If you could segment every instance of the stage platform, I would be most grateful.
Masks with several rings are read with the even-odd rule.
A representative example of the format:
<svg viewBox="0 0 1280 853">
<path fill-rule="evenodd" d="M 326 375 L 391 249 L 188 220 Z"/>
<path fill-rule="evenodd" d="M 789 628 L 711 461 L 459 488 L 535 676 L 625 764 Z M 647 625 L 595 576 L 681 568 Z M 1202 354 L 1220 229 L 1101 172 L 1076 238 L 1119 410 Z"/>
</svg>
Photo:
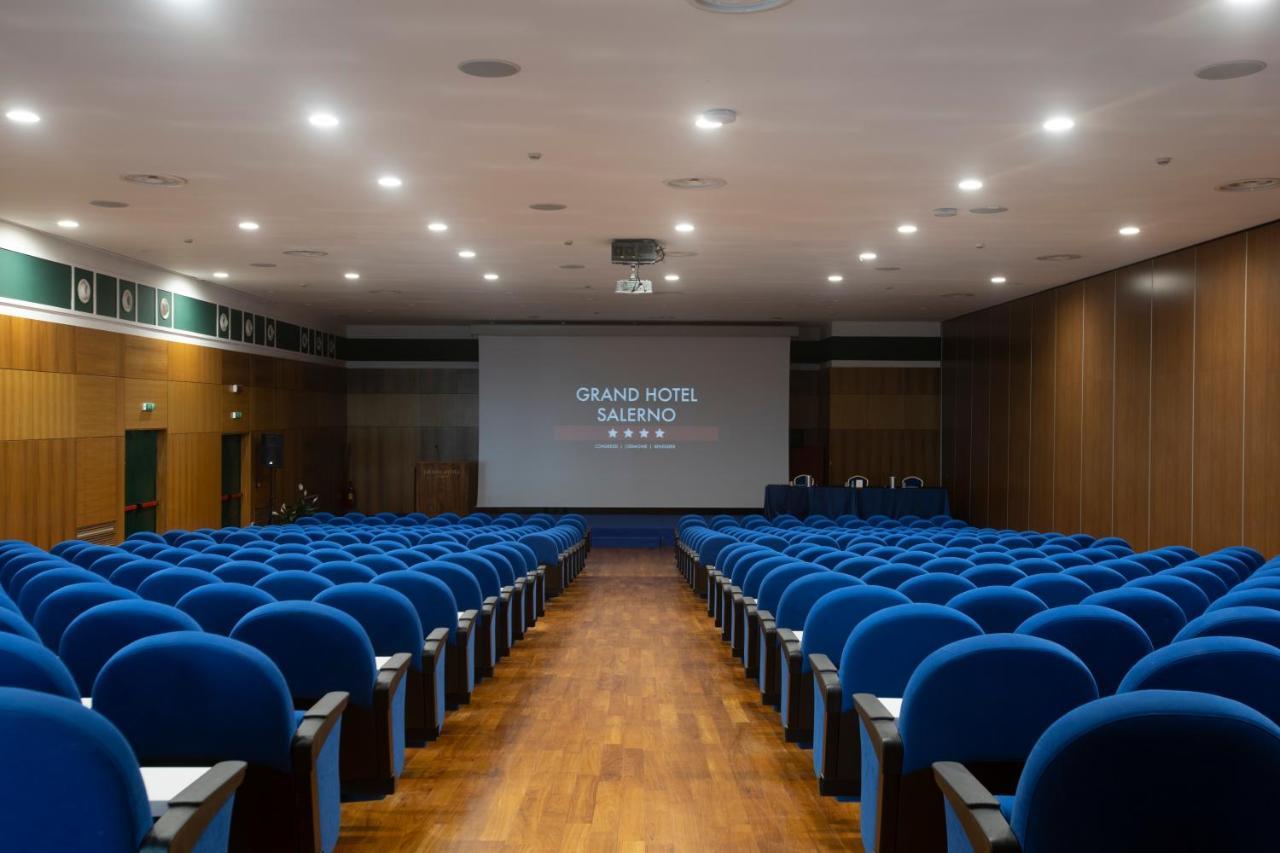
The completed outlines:
<svg viewBox="0 0 1280 853">
<path fill-rule="evenodd" d="M 674 529 L 680 514 L 597 514 L 585 513 L 590 528 L 593 547 L 614 548 L 648 548 L 671 547 L 674 541 Z"/>
</svg>

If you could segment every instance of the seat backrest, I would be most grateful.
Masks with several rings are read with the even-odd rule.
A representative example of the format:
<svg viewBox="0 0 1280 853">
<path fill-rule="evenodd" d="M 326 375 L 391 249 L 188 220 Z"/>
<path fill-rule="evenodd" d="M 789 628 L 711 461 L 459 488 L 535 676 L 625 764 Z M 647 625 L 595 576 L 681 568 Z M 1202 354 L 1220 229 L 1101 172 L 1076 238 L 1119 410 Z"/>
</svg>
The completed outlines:
<svg viewBox="0 0 1280 853">
<path fill-rule="evenodd" d="M 0 633 L 10 634 L 38 642 L 41 642 L 40 636 L 15 608 L 7 607 L 7 595 L 0 599 L 0 608 Z M 5 596 L 1 591 L 0 596 Z"/>
<path fill-rule="evenodd" d="M 281 570 L 262 578 L 253 585 L 266 592 L 278 601 L 310 601 L 321 592 L 334 586 L 333 582 L 317 574 L 302 570 Z"/>
<path fill-rule="evenodd" d="M 768 574 L 761 583 L 757 596 L 757 606 L 760 611 L 766 611 L 775 615 L 779 602 L 789 586 L 799 579 L 812 574 L 830 574 L 829 570 L 809 563 L 799 562 L 790 565 L 779 567 Z"/>
<path fill-rule="evenodd" d="M 933 651 L 958 640 L 982 635 L 982 629 L 973 619 L 947 606 L 909 603 L 881 610 L 866 617 L 850 632 L 841 656 L 839 666 L 841 684 L 844 695 L 843 710 L 852 711 L 854 693 L 869 693 L 884 697 L 901 697 L 914 670 Z"/>
<path fill-rule="evenodd" d="M 1096 682 L 1098 695 L 1105 696 L 1114 693 L 1121 680 L 1133 665 L 1153 650 L 1153 644 L 1146 633 L 1137 622 L 1121 612 L 1104 607 L 1080 604 L 1055 608 L 1031 616 L 1018 628 L 1017 633 L 1055 642 L 1074 653 L 1088 667 Z"/>
<path fill-rule="evenodd" d="M 1229 699 L 1197 693 L 1146 690 L 1105 698 L 1070 711 L 1045 731 L 1028 758 L 1012 806 L 1011 827 L 1025 853 L 1089 850 L 1128 851 L 1148 850 L 1237 851 L 1273 849 L 1280 822 L 1274 807 L 1274 792 L 1280 785 L 1280 729 L 1259 713 Z"/>
<path fill-rule="evenodd" d="M 1154 590 L 1131 587 L 1126 587 L 1093 594 L 1080 603 L 1106 607 L 1127 615 L 1141 626 L 1156 649 L 1169 645 L 1173 638 L 1185 625 L 1187 620 L 1181 608 L 1170 598 Z"/>
<path fill-rule="evenodd" d="M 1063 574 L 1046 574 L 1031 575 L 1015 582 L 1012 587 L 1027 591 L 1039 598 L 1050 608 L 1080 603 L 1086 598 L 1094 594 L 1094 590 L 1081 579 Z"/>
<path fill-rule="evenodd" d="M 261 562 L 238 559 L 222 565 L 212 571 L 213 575 L 225 582 L 251 586 L 266 576 L 276 573 L 277 570 Z"/>
<path fill-rule="evenodd" d="M 137 594 L 143 599 L 170 605 L 174 605 L 186 593 L 198 587 L 223 583 L 218 577 L 209 572 L 197 569 L 177 567 L 162 571 L 148 577 L 138 586 Z"/>
<path fill-rule="evenodd" d="M 1122 574 L 1112 569 L 1098 565 L 1089 565 L 1087 566 L 1078 566 L 1067 569 L 1063 572 L 1064 576 L 1074 577 L 1086 583 L 1095 592 L 1100 592 L 1121 587 L 1125 585 L 1128 579 Z"/>
<path fill-rule="evenodd" d="M 88 609 L 72 620 L 64 632 L 57 653 L 74 676 L 82 697 L 91 695 L 93 684 L 103 665 L 118 651 L 136 640 L 150 636 L 178 631 L 201 631 L 200 625 L 189 616 L 173 607 L 143 600 L 124 600 L 104 603 Z"/>
<path fill-rule="evenodd" d="M 472 573 L 460 566 L 450 563 L 434 560 L 414 566 L 410 571 L 427 575 L 445 583 L 453 595 L 457 611 L 478 610 L 483 606 L 484 596 L 479 582 Z"/>
<path fill-rule="evenodd" d="M 915 578 L 923 577 L 928 574 L 924 569 L 914 565 L 898 563 L 890 563 L 871 570 L 862 576 L 862 580 L 869 585 L 896 589 L 906 582 Z"/>
<path fill-rule="evenodd" d="M 421 631 L 425 634 L 437 628 L 445 628 L 449 630 L 451 642 L 456 638 L 459 605 L 448 583 L 440 577 L 416 569 L 389 573 L 376 577 L 371 585 L 393 591 L 408 602 L 413 609 Z M 466 572 L 458 567 L 452 569 Z"/>
<path fill-rule="evenodd" d="M 500 596 L 502 582 L 497 570 L 492 563 L 474 554 L 468 553 L 457 553 L 441 556 L 440 561 L 460 566 L 470 572 L 478 582 L 485 597 Z"/>
<path fill-rule="evenodd" d="M 349 583 L 328 589 L 316 596 L 316 603 L 333 607 L 348 614 L 359 623 L 367 635 L 376 655 L 389 656 L 407 652 L 411 658 L 411 668 L 415 671 L 422 671 L 425 631 L 414 605 L 407 597 L 392 587 L 368 583 Z"/>
<path fill-rule="evenodd" d="M 935 760 L 968 763 L 1025 761 L 1042 733 L 1063 714 L 1098 698 L 1097 687 L 1087 667 L 1076 655 L 1053 642 L 1030 636 L 1003 634 L 965 638 L 930 653 L 914 671 L 904 691 L 899 727 L 904 747 L 903 775 L 928 768 Z"/>
<path fill-rule="evenodd" d="M 1125 693 L 1140 690 L 1178 690 L 1213 694 L 1238 701 L 1261 713 L 1273 722 L 1280 723 L 1280 691 L 1275 688 L 1280 682 L 1280 649 L 1250 638 L 1215 636 L 1184 640 L 1155 651 L 1136 663 L 1121 681 L 1117 693 Z"/>
<path fill-rule="evenodd" d="M 970 581 L 977 587 L 1002 586 L 1012 586 L 1028 576 L 1023 572 L 1012 565 L 992 564 L 979 564 L 961 573 L 961 577 Z"/>
<path fill-rule="evenodd" d="M 1250 606 L 1260 607 L 1280 611 L 1280 589 L 1255 588 L 1235 589 L 1212 603 L 1206 612 L 1224 609 L 1228 607 Z"/>
<path fill-rule="evenodd" d="M 36 612 L 33 625 L 41 640 L 50 650 L 57 650 L 66 627 L 79 615 L 92 607 L 112 601 L 137 599 L 137 595 L 129 590 L 109 584 L 91 584 L 85 583 L 70 586 L 54 591 L 41 603 Z"/>
<path fill-rule="evenodd" d="M 93 689 L 93 708 L 119 727 L 143 764 L 201 766 L 232 758 L 289 773 L 292 767 L 291 745 L 296 727 L 292 701 L 282 672 L 264 653 L 248 645 L 213 634 L 183 633 L 149 637 L 132 644 L 108 661 Z"/>
<path fill-rule="evenodd" d="M 403 571 L 409 567 L 406 563 L 386 553 L 362 555 L 354 559 L 356 563 L 367 567 L 377 574 L 381 574 L 394 571 Z"/>
<path fill-rule="evenodd" d="M 326 579 L 335 584 L 366 583 L 373 580 L 378 575 L 375 571 L 367 566 L 348 560 L 341 562 L 327 562 L 313 569 L 312 573 Z"/>
<path fill-rule="evenodd" d="M 27 689 L 79 701 L 81 695 L 72 676 L 63 663 L 55 654 L 35 641 L 10 633 L 0 632 L 0 687 Z"/>
<path fill-rule="evenodd" d="M 951 599 L 963 592 L 977 588 L 971 581 L 959 575 L 946 573 L 933 573 L 910 579 L 896 588 L 915 603 L 945 604 Z"/>
<path fill-rule="evenodd" d="M 1046 604 L 1032 593 L 1013 587 L 985 587 L 962 593 L 948 602 L 948 606 L 972 618 L 987 633 L 1011 633 L 1030 616 L 1047 609 Z"/>
<path fill-rule="evenodd" d="M 1127 582 L 1126 587 L 1149 589 L 1162 593 L 1177 603 L 1182 609 L 1187 619 L 1191 620 L 1203 614 L 1210 604 L 1210 600 L 1199 587 L 1186 579 L 1168 575 L 1163 572 L 1146 577 L 1141 577 Z"/>
<path fill-rule="evenodd" d="M 15 688 L 0 688 L 0 753 L 6 757 L 0 764 L 0 789 L 5 792 L 4 808 L 0 808 L 0 835 L 6 849 L 16 851 L 96 851 L 114 853 L 139 850 L 153 823 L 149 804 L 136 759 L 127 741 L 105 717 L 66 698 Z"/>
<path fill-rule="evenodd" d="M 144 580 L 154 574 L 174 567 L 173 565 L 162 561 L 150 559 L 136 559 L 113 570 L 109 577 L 110 583 L 135 592 Z"/>
<path fill-rule="evenodd" d="M 823 654 L 838 666 L 849 634 L 866 617 L 885 608 L 910 603 L 910 599 L 898 591 L 880 587 L 859 585 L 829 592 L 814 603 L 804 623 L 802 639 L 802 671 L 810 671 L 809 654 Z"/>
<path fill-rule="evenodd" d="M 265 653 L 281 669 L 295 704 L 315 701 L 330 691 L 344 691 L 350 694 L 350 703 L 362 708 L 371 708 L 376 674 L 375 653 L 367 635 L 359 623 L 345 612 L 310 601 L 285 601 L 262 606 L 247 614 L 232 630 L 231 639 L 247 643 Z"/>
<path fill-rule="evenodd" d="M 1227 636 L 1246 637 L 1280 647 L 1280 612 L 1261 607 L 1243 606 L 1227 608 L 1206 613 L 1190 621 L 1175 637 L 1174 643 L 1193 638 L 1209 636 Z"/>
<path fill-rule="evenodd" d="M 49 595 L 58 590 L 69 586 L 89 583 L 97 585 L 105 585 L 106 581 L 96 574 L 86 569 L 75 567 L 65 567 L 46 571 L 30 579 L 23 587 L 16 600 L 22 614 L 29 620 L 33 619 L 38 608 Z"/>
<path fill-rule="evenodd" d="M 862 585 L 861 581 L 850 576 L 831 571 L 809 573 L 795 579 L 786 588 L 779 600 L 774 614 L 776 627 L 797 630 L 802 630 L 805 621 L 814 604 L 826 594 L 837 589 Z"/>
<path fill-rule="evenodd" d="M 269 593 L 257 588 L 237 583 L 224 583 L 201 586 L 189 591 L 178 600 L 176 607 L 193 618 L 207 632 L 228 637 L 232 630 L 244 615 L 261 606 L 272 603 L 276 600 Z"/>
</svg>

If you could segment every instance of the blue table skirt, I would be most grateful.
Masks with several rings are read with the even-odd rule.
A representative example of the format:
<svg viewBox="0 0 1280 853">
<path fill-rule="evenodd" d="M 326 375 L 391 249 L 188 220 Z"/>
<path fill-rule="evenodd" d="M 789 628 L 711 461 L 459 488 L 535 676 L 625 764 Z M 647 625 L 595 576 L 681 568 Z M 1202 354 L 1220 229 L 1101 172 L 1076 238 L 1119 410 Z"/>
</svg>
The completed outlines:
<svg viewBox="0 0 1280 853">
<path fill-rule="evenodd" d="M 884 515 L 894 519 L 911 514 L 925 519 L 935 515 L 950 515 L 949 498 L 946 488 L 893 489 L 868 487 L 861 489 L 838 487 L 796 487 L 788 485 L 770 485 L 765 488 L 764 513 L 769 519 L 785 513 L 803 519 L 810 515 L 822 515 L 833 520 L 841 515 L 852 514 L 865 518 L 875 515 Z"/>
</svg>

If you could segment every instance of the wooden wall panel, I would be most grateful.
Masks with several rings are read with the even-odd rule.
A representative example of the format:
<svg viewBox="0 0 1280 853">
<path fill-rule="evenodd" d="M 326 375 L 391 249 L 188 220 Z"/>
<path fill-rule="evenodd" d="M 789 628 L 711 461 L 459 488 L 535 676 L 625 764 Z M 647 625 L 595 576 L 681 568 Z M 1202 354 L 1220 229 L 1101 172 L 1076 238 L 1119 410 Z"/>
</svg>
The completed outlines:
<svg viewBox="0 0 1280 853">
<path fill-rule="evenodd" d="M 954 384 L 956 391 L 956 404 L 953 423 L 954 453 L 955 466 L 953 480 L 949 483 L 952 512 L 955 517 L 968 519 L 972 513 L 971 494 L 972 449 L 971 431 L 973 402 L 972 391 L 973 342 L 975 321 L 969 317 L 957 322 L 956 354 Z"/>
<path fill-rule="evenodd" d="M 123 511 L 123 439 L 115 435 L 101 437 L 81 438 L 75 442 L 76 464 L 76 503 L 75 526 L 81 528 L 117 523 Z"/>
<path fill-rule="evenodd" d="M 69 438 L 75 435 L 75 378 L 72 374 L 18 370 L 0 370 L 0 440 L 30 440 L 46 438 Z"/>
<path fill-rule="evenodd" d="M 1152 546 L 1190 543 L 1192 536 L 1192 444 L 1196 287 L 1196 251 L 1189 249 L 1156 260 L 1153 277 L 1151 365 L 1152 369 L 1151 453 L 1153 461 L 1150 475 L 1151 533 Z"/>
<path fill-rule="evenodd" d="M 1125 539 L 1137 550 L 1147 549 L 1150 540 L 1151 396 L 1151 325 L 1153 264 L 1147 262 L 1117 272 L 1115 332 L 1114 455 L 1113 485 L 1114 505 L 1114 534 Z"/>
<path fill-rule="evenodd" d="M 1115 274 L 1109 273 L 1084 281 L 1083 330 L 1082 443 L 1081 474 L 1081 530 L 1096 536 L 1112 535 L 1113 527 L 1113 406 L 1114 402 Z"/>
<path fill-rule="evenodd" d="M 124 380 L 111 376 L 78 375 L 74 377 L 75 387 L 75 435 L 79 437 L 118 436 L 124 432 L 123 405 Z"/>
<path fill-rule="evenodd" d="M 1032 297 L 1031 356 L 1031 412 L 1029 442 L 1029 526 L 1038 530 L 1050 530 L 1053 526 L 1054 468 L 1056 314 L 1056 295 L 1053 290 Z"/>
<path fill-rule="evenodd" d="M 1031 336 L 1033 305 L 1031 299 L 1022 299 L 1010 304 L 1010 402 L 1008 452 L 1009 506 L 1007 526 L 1014 529 L 1026 529 L 1030 522 L 1030 455 L 1032 351 Z"/>
<path fill-rule="evenodd" d="M 1195 316 L 1193 512 L 1192 547 L 1204 553 L 1242 541 L 1243 498 L 1244 334 L 1246 283 L 1246 237 L 1241 233 L 1203 245 L 1197 251 L 1197 292 Z"/>
<path fill-rule="evenodd" d="M 196 432 L 183 434 L 169 433 L 165 439 L 163 451 L 163 478 L 160 513 L 164 529 L 179 528 L 221 527 L 220 483 L 221 479 L 221 438 L 219 433 Z"/>
<path fill-rule="evenodd" d="M 43 439 L 0 442 L 0 487 L 6 497 L 0 504 L 0 534 L 5 538 L 23 539 L 45 548 L 74 535 L 76 506 L 76 443 L 74 439 Z"/>
<path fill-rule="evenodd" d="M 1280 443 L 1277 439 L 1277 426 L 1280 422 L 1280 222 L 1252 231 L 1247 236 L 1248 265 L 1247 278 L 1244 426 L 1244 484 L 1243 531 L 1244 539 L 1269 557 L 1280 552 Z"/>
<path fill-rule="evenodd" d="M 1009 523 L 1009 451 L 1011 348 L 1011 307 L 1007 304 L 991 309 L 990 320 L 989 381 L 990 385 L 989 426 L 990 441 L 988 503 L 985 523 L 996 528 L 1005 528 Z"/>
<path fill-rule="evenodd" d="M 124 335 L 105 331 L 85 328 L 75 328 L 75 372 L 79 374 L 118 377 L 123 374 Z"/>
<path fill-rule="evenodd" d="M 123 343 L 124 376 L 134 379 L 165 380 L 169 375 L 168 361 L 169 357 L 169 344 L 163 341 L 128 335 Z"/>
<path fill-rule="evenodd" d="M 970 419 L 973 436 L 987 436 L 990 430 L 990 331 L 988 318 L 985 314 L 974 324 L 971 362 L 972 366 L 971 378 L 973 401 Z M 990 446 L 989 441 L 972 441 L 971 446 L 970 487 L 969 492 L 970 505 L 969 514 L 976 524 L 986 525 L 988 521 L 989 466 Z"/>
<path fill-rule="evenodd" d="M 1065 531 L 1081 530 L 1081 484 L 1083 396 L 1083 328 L 1084 286 L 1078 283 L 1057 290 L 1055 342 L 1054 469 L 1053 529 Z"/>
<path fill-rule="evenodd" d="M 124 398 L 123 402 L 125 429 L 166 429 L 168 425 L 168 382 L 160 380 L 126 379 L 124 383 Z M 142 412 L 143 402 L 155 403 L 155 410 L 150 412 Z"/>
<path fill-rule="evenodd" d="M 957 323 L 946 323 L 941 330 L 941 343 L 942 365 L 940 371 L 941 388 L 939 401 L 940 413 L 940 423 L 943 439 L 940 443 L 940 470 L 942 482 L 951 485 L 955 480 L 955 443 L 956 373 L 958 369 L 958 359 L 956 343 L 956 335 Z"/>
<path fill-rule="evenodd" d="M 169 408 L 168 427 L 171 433 L 217 432 L 231 431 L 232 424 L 222 419 L 222 386 L 198 382 L 172 381 L 167 383 L 167 391 Z"/>
<path fill-rule="evenodd" d="M 168 378 L 172 381 L 213 384 L 220 384 L 222 368 L 222 351 L 211 348 L 170 342 L 168 358 Z"/>
<path fill-rule="evenodd" d="M 946 483 L 958 492 L 969 492 L 964 468 L 988 455 L 991 483 L 987 508 L 997 511 L 999 449 L 1007 453 L 1008 526 L 1121 536 L 1140 551 L 1166 544 L 1188 544 L 1203 553 L 1242 542 L 1272 556 L 1280 550 L 1280 444 L 1275 438 L 1280 409 L 1280 228 L 1279 221 L 944 323 L 943 375 L 948 378 L 942 439 L 947 454 Z M 982 388 L 956 379 L 974 370 L 973 350 L 960 344 L 974 327 L 989 329 L 990 421 L 966 420 L 959 413 L 982 403 Z M 1008 341 L 1007 431 L 997 417 L 1003 392 L 998 383 L 1005 327 Z M 993 511 L 987 522 L 1001 521 Z"/>
<path fill-rule="evenodd" d="M 75 368 L 74 327 L 3 315 L 0 319 L 0 369 L 71 373 Z"/>
</svg>

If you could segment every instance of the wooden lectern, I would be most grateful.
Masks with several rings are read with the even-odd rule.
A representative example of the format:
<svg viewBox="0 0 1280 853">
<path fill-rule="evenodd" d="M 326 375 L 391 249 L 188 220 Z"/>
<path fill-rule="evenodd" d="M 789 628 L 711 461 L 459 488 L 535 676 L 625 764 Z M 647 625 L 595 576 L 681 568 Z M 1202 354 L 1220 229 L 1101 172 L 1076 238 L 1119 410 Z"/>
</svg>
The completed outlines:
<svg viewBox="0 0 1280 853">
<path fill-rule="evenodd" d="M 415 474 L 415 510 L 432 516 L 447 512 L 453 512 L 459 515 L 467 515 L 474 510 L 477 499 L 477 462 L 427 462 L 421 461 L 416 463 Z"/>
</svg>

